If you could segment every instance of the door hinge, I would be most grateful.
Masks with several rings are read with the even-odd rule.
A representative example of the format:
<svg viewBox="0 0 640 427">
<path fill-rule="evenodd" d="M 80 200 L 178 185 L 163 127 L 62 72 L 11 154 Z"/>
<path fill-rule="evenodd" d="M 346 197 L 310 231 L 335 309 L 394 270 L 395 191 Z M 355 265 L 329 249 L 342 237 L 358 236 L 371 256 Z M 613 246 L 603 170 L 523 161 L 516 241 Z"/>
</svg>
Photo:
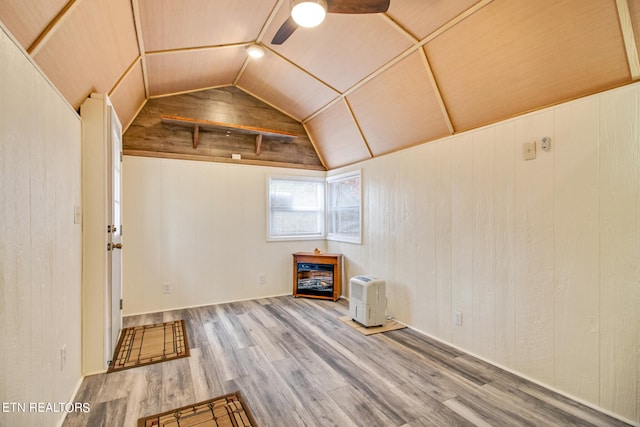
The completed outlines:
<svg viewBox="0 0 640 427">
<path fill-rule="evenodd" d="M 107 228 L 107 232 L 110 233 L 111 233 L 111 225 L 108 225 Z"/>
<path fill-rule="evenodd" d="M 123 299 L 120 299 L 120 304 L 119 306 L 121 311 L 123 308 Z"/>
</svg>

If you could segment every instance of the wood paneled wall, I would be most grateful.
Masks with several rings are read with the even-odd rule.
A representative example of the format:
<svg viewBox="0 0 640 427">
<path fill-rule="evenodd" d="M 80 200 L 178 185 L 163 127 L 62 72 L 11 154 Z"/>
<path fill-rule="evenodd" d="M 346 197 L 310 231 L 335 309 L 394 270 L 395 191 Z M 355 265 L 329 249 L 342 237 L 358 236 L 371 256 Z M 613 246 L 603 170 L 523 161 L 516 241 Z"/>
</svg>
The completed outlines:
<svg viewBox="0 0 640 427">
<path fill-rule="evenodd" d="M 27 405 L 31 402 L 68 402 L 81 379 L 81 223 L 75 223 L 74 211 L 81 208 L 80 175 L 81 168 L 80 151 L 81 126 L 79 117 L 32 64 L 25 53 L 13 43 L 0 25 L 0 156 L 0 291 L 0 402 L 19 402 Z M 10 426 L 54 426 L 64 416 L 60 411 L 43 413 L 21 412 L 15 407 L 10 413 L 3 410 L 0 416 L 0 424 Z M 62 347 L 66 351 L 63 364 Z"/>
<path fill-rule="evenodd" d="M 324 172 L 205 162 L 125 156 L 123 166 L 123 221 L 125 233 L 123 237 L 127 249 L 123 251 L 124 291 L 124 315 L 287 294 L 292 292 L 291 274 L 292 252 L 311 251 L 315 248 L 326 249 L 326 241 L 267 242 L 267 179 L 269 175 L 287 175 L 323 176 Z M 172 294 L 163 294 L 163 284 L 169 284 Z M 260 284 L 260 275 L 264 275 L 266 283 Z"/>
<path fill-rule="evenodd" d="M 234 87 L 227 87 L 149 100 L 124 134 L 123 142 L 125 154 L 174 158 L 187 158 L 208 161 L 231 162 L 232 154 L 240 154 L 243 159 L 233 162 L 325 170 L 301 123 L 276 110 L 259 100 Z M 193 147 L 193 128 L 161 122 L 162 114 L 216 122 L 269 129 L 296 134 L 296 138 L 262 137 L 260 153 L 256 153 L 256 137 L 253 135 L 200 128 L 198 147 Z"/>
<path fill-rule="evenodd" d="M 364 209 L 364 234 L 362 246 L 329 241 L 327 250 L 346 255 L 347 277 L 367 273 L 387 280 L 388 313 L 422 331 L 507 368 L 636 423 L 640 422 L 640 171 L 640 85 L 636 84 L 572 102 L 329 173 L 339 173 L 358 167 L 363 169 Z M 523 160 L 523 143 L 538 141 L 537 159 Z M 540 151 L 540 141 L 545 136 L 552 138 L 552 151 Z M 462 311 L 463 326 L 454 326 L 454 311 Z"/>
<path fill-rule="evenodd" d="M 167 160 L 125 156 L 125 222 L 128 228 L 125 275 L 125 309 L 132 313 L 289 293 L 290 252 L 318 248 L 345 254 L 346 278 L 367 273 L 387 280 L 388 313 L 422 331 L 515 372 L 633 422 L 640 423 L 640 267 L 640 166 L 639 121 L 640 85 L 635 84 L 334 171 L 328 174 L 363 168 L 364 207 L 363 245 L 334 242 L 266 242 L 266 175 L 289 174 L 292 170 Z M 549 153 L 538 148 L 536 160 L 523 161 L 523 143 L 540 140 L 546 135 L 553 140 Z M 162 295 L 162 283 L 172 283 L 172 295 Z M 454 325 L 454 311 L 462 311 L 462 326 Z M 268 283 L 262 288 L 257 279 L 264 272 Z"/>
</svg>

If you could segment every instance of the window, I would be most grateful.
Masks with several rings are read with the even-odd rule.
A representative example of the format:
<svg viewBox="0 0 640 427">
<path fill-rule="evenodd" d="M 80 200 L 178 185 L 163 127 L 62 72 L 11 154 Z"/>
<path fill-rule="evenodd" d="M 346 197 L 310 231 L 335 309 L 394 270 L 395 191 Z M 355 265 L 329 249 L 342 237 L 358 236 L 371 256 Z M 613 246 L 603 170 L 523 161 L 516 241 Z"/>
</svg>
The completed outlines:
<svg viewBox="0 0 640 427">
<path fill-rule="evenodd" d="M 361 244 L 361 172 L 357 171 L 335 176 L 327 178 L 327 239 Z"/>
<path fill-rule="evenodd" d="M 269 177 L 268 240 L 324 239 L 324 181 L 321 179 L 289 177 L 285 178 Z"/>
</svg>

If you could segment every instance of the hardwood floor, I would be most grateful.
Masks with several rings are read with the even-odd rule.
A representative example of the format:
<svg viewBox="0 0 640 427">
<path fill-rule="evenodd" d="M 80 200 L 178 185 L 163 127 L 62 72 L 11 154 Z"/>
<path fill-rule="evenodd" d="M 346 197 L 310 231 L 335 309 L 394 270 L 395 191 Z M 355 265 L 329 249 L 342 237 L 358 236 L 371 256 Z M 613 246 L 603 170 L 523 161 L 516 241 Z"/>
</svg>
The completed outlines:
<svg viewBox="0 0 640 427">
<path fill-rule="evenodd" d="M 125 327 L 181 319 L 186 321 L 191 357 L 114 373 L 89 376 L 83 382 L 74 401 L 90 403 L 91 412 L 69 414 L 63 426 L 135 426 L 138 418 L 240 390 L 260 426 L 525 426 L 621 426 L 626 424 L 490 365 L 409 329 L 365 336 L 336 318 L 348 314 L 348 305 L 343 301 L 336 302 L 288 297 L 278 297 L 137 316 L 125 318 Z"/>
</svg>

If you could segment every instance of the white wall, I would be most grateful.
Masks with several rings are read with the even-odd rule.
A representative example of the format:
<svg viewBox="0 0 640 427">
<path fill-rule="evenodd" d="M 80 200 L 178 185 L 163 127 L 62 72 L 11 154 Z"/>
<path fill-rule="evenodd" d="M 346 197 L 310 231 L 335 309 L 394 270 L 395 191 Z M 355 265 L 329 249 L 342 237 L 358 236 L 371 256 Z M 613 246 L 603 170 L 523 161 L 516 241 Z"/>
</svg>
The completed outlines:
<svg viewBox="0 0 640 427">
<path fill-rule="evenodd" d="M 160 159 L 125 156 L 123 166 L 123 227 L 124 315 L 286 294 L 292 293 L 292 252 L 311 251 L 316 247 L 324 250 L 327 244 L 322 241 L 266 242 L 267 205 L 266 192 L 268 174 L 323 176 L 325 173 L 231 164 Z M 163 294 L 163 286 L 166 282 L 171 286 L 171 295 Z M 259 284 L 259 274 L 264 274 L 267 282 L 263 285 Z"/>
<path fill-rule="evenodd" d="M 81 224 L 74 224 L 74 208 L 81 205 L 80 180 L 80 148 L 81 128 L 78 116 L 48 83 L 0 26 L 0 231 L 0 353 L 0 402 L 38 403 L 68 402 L 81 379 L 80 297 L 81 293 Z M 61 419 L 61 413 L 3 413 L 0 409 L 0 426 L 53 426 Z M 66 345 L 66 364 L 62 370 L 60 349 Z"/>
<path fill-rule="evenodd" d="M 364 195 L 364 245 L 329 242 L 328 250 L 346 255 L 347 277 L 367 273 L 387 279 L 388 313 L 422 331 L 507 368 L 632 421 L 640 421 L 640 88 L 637 84 L 559 106 L 336 171 L 332 174 L 362 167 Z M 538 151 L 536 160 L 524 161 L 522 144 L 548 135 L 553 140 L 551 152 Z M 454 310 L 463 312 L 463 326 L 453 326 Z"/>
</svg>

